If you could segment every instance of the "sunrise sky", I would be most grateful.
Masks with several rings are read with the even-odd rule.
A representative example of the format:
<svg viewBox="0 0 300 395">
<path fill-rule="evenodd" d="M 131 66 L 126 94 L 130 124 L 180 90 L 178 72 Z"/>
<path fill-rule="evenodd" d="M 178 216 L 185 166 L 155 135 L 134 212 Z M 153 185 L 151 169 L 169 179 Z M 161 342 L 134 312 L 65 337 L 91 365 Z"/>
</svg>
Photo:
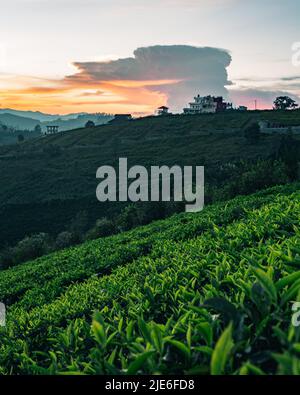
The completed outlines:
<svg viewBox="0 0 300 395">
<path fill-rule="evenodd" d="M 252 109 L 257 98 L 259 108 L 271 107 L 273 99 L 280 94 L 288 94 L 297 100 L 300 95 L 300 68 L 292 65 L 292 44 L 300 41 L 300 30 L 299 26 L 300 0 L 213 0 L 1 0 L 0 25 L 0 108 L 12 108 L 24 110 L 37 110 L 49 113 L 92 112 L 129 112 L 137 114 L 151 113 L 159 105 L 168 104 L 173 111 L 180 111 L 195 94 L 221 94 L 239 104 L 247 105 Z"/>
</svg>

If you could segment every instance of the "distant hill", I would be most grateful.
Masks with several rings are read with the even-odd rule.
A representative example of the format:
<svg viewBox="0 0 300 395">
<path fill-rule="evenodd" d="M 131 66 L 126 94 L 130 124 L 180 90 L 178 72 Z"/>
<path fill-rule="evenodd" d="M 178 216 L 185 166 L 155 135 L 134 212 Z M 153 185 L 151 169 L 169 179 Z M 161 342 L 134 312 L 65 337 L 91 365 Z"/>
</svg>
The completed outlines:
<svg viewBox="0 0 300 395">
<path fill-rule="evenodd" d="M 0 223 L 0 240 L 12 241 L 24 237 L 25 228 L 28 234 L 43 231 L 56 234 L 66 226 L 79 211 L 87 210 L 91 222 L 100 217 L 113 215 L 122 207 L 117 203 L 100 203 L 96 200 L 95 191 L 98 183 L 95 176 L 97 168 L 102 165 L 110 165 L 117 166 L 119 157 L 128 157 L 129 166 L 136 165 L 205 165 L 206 182 L 212 184 L 224 181 L 220 170 L 222 166 L 240 160 L 253 161 L 274 156 L 278 151 L 282 136 L 280 132 L 264 135 L 254 144 L 247 144 L 242 131 L 243 126 L 252 118 L 274 120 L 290 124 L 300 124 L 300 111 L 258 111 L 256 112 L 231 112 L 220 114 L 194 115 L 157 117 L 148 117 L 117 124 L 104 125 L 89 129 L 84 128 L 60 133 L 39 138 L 18 145 L 0 147 L 0 216 L 4 219 Z M 296 134 L 295 139 L 300 140 L 300 136 Z"/>
<path fill-rule="evenodd" d="M 62 117 L 49 121 L 41 123 L 42 131 L 46 133 L 46 126 L 55 125 L 59 126 L 59 131 L 65 131 L 79 128 L 83 128 L 88 121 L 93 121 L 97 126 L 105 124 L 113 118 L 113 116 L 105 114 L 80 114 L 75 118 L 71 118 L 66 117 Z"/>
<path fill-rule="evenodd" d="M 1 113 L 0 116 L 0 124 L 7 125 L 5 126 L 11 127 L 22 130 L 33 130 L 36 125 L 41 123 L 37 120 L 35 120 L 27 117 L 19 116 L 14 115 L 9 113 Z"/>
<path fill-rule="evenodd" d="M 40 122 L 45 122 L 52 121 L 58 119 L 65 120 L 76 119 L 81 116 L 87 116 L 90 114 L 85 112 L 66 114 L 67 115 L 52 114 L 48 114 L 37 111 L 24 111 L 12 109 L 0 109 L 0 114 L 10 114 L 21 117 L 30 118 L 36 120 Z M 99 113 L 98 116 L 105 116 L 106 114 Z"/>
<path fill-rule="evenodd" d="M 44 114 L 44 113 L 36 111 L 37 112 L 31 111 L 23 111 L 11 109 L 0 109 L 0 114 L 8 114 L 15 115 L 15 116 L 28 118 L 39 121 L 39 122 L 50 121 L 59 118 L 59 115 Z M 76 117 L 74 113 L 74 118 Z"/>
<path fill-rule="evenodd" d="M 0 109 L 0 125 L 4 125 L 8 127 L 20 130 L 34 130 L 36 125 L 40 125 L 44 133 L 47 131 L 46 126 L 55 125 L 59 126 L 59 130 L 63 131 L 80 128 L 84 127 L 88 121 L 93 121 L 97 125 L 102 125 L 113 119 L 112 115 L 99 113 L 94 114 L 82 113 L 65 115 L 61 116 L 57 115 L 50 115 L 37 112 L 10 110 Z M 0 144 L 11 144 L 16 140 L 12 137 L 11 140 L 8 135 L 6 139 L 0 137 Z"/>
</svg>

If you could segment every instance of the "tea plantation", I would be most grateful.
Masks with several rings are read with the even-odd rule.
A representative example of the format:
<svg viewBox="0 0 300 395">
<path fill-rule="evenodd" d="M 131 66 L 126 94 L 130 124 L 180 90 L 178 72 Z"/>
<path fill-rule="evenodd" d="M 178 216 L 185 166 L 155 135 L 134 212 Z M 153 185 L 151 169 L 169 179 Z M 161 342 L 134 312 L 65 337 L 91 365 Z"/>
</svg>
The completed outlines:
<svg viewBox="0 0 300 395">
<path fill-rule="evenodd" d="M 168 374 L 172 373 L 195 374 L 300 374 L 300 328 L 292 325 L 293 303 L 300 299 L 300 184 L 291 184 L 286 186 L 273 188 L 247 197 L 238 197 L 231 201 L 206 207 L 200 214 L 182 214 L 118 235 L 86 243 L 0 272 L 0 300 L 7 305 L 7 322 L 0 332 L 0 374 Z"/>
<path fill-rule="evenodd" d="M 141 165 L 147 168 L 153 165 L 205 166 L 206 185 L 218 186 L 226 179 L 226 184 L 234 174 L 226 172 L 226 166 L 240 161 L 251 162 L 276 158 L 283 135 L 280 130 L 274 133 L 263 133 L 255 143 L 250 143 L 245 139 L 243 129 L 249 122 L 262 120 L 289 125 L 300 125 L 300 110 L 293 111 L 267 111 L 247 112 L 231 111 L 217 114 L 179 115 L 160 117 L 146 117 L 118 124 L 112 124 L 63 132 L 27 141 L 20 144 L 0 147 L 0 251 L 5 245 L 13 246 L 28 235 L 44 232 L 54 237 L 66 229 L 79 212 L 88 212 L 88 229 L 94 225 L 96 219 L 108 216 L 117 216 L 125 206 L 121 203 L 100 204 L 95 198 L 95 192 L 99 182 L 96 178 L 96 170 L 103 165 L 110 165 L 117 169 L 120 157 L 127 157 L 129 166 Z M 294 133 L 293 139 L 300 147 L 300 133 Z"/>
</svg>

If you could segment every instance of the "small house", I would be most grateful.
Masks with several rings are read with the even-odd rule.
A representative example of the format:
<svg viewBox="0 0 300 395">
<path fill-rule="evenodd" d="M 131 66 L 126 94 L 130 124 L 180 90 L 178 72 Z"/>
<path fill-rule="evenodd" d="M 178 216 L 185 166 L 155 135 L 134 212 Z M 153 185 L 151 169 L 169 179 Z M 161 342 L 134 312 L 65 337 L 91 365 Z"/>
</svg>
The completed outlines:
<svg viewBox="0 0 300 395">
<path fill-rule="evenodd" d="M 165 106 L 162 106 L 158 108 L 157 111 L 157 115 L 159 116 L 168 115 L 169 113 L 169 108 Z"/>
</svg>

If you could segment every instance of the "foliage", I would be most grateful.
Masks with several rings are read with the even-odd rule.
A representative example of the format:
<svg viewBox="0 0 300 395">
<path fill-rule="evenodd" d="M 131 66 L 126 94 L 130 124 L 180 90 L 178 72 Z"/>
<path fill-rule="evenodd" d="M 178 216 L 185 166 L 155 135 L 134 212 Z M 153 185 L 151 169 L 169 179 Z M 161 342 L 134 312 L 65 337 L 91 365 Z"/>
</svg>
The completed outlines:
<svg viewBox="0 0 300 395">
<path fill-rule="evenodd" d="M 94 128 L 95 127 L 95 123 L 92 121 L 90 120 L 86 122 L 85 127 L 86 128 Z"/>
<path fill-rule="evenodd" d="M 68 231 L 63 231 L 57 235 L 57 237 L 55 241 L 55 248 L 59 250 L 60 249 L 66 248 L 71 246 L 77 243 L 78 241 L 78 239 L 76 235 L 75 234 Z"/>
<path fill-rule="evenodd" d="M 241 132 L 243 127 L 252 118 L 252 113 L 238 111 L 218 113 L 219 114 L 185 115 L 174 115 L 169 117 L 145 117 L 120 125 L 102 125 L 94 128 L 77 130 L 39 137 L 32 131 L 25 134 L 22 131 L 16 133 L 0 133 L 0 144 L 4 135 L 12 134 L 11 143 L 17 142 L 17 134 L 21 132 L 24 135 L 26 142 L 9 146 L 0 146 L 0 245 L 13 245 L 27 235 L 47 231 L 55 239 L 59 233 L 66 230 L 66 227 L 79 211 L 86 210 L 89 217 L 88 229 L 94 225 L 97 218 L 116 218 L 124 208 L 124 203 L 100 203 L 94 198 L 97 181 L 95 178 L 96 169 L 103 164 L 117 167 L 118 157 L 128 157 L 129 166 L 137 164 L 148 167 L 152 165 L 204 165 L 206 183 L 218 189 L 225 179 L 219 170 L 223 166 L 242 160 L 250 163 L 258 159 L 266 160 L 276 154 L 282 135 L 281 131 L 275 134 L 263 134 L 255 144 L 247 144 Z M 279 123 L 288 126 L 300 125 L 300 111 L 259 111 L 254 114 L 257 121 L 268 120 L 270 123 Z M 47 154 L 47 146 L 59 146 L 58 154 Z M 231 182 L 231 172 L 227 173 L 226 182 Z M 299 143 L 300 136 L 295 134 L 294 139 Z"/>
<path fill-rule="evenodd" d="M 87 232 L 85 237 L 87 240 L 91 240 L 96 239 L 100 237 L 103 237 L 112 235 L 117 232 L 117 228 L 115 223 L 114 221 L 104 217 L 105 218 L 99 219 L 97 220 L 95 226 Z"/>
<path fill-rule="evenodd" d="M 299 230 L 300 200 L 299 183 L 275 188 L 208 207 L 198 214 L 180 214 L 125 233 L 89 242 L 0 272 L 0 297 L 7 305 L 7 327 L 0 332 L 1 347 L 0 360 L 1 372 L 8 374 L 137 374 L 141 373 L 228 374 L 299 374 L 299 328 L 291 326 L 292 302 L 297 300 L 300 289 L 299 275 L 300 259 L 300 234 Z"/>
<path fill-rule="evenodd" d="M 278 96 L 274 102 L 274 109 L 279 110 L 285 110 L 294 109 L 299 106 L 298 105 L 294 100 L 287 96 Z"/>
<path fill-rule="evenodd" d="M 126 207 L 124 209 L 120 214 L 117 221 L 118 222 L 118 226 L 123 230 L 129 230 L 137 226 L 143 221 L 143 217 L 141 217 L 141 213 L 137 206 L 132 204 L 133 205 L 129 205 Z"/>
<path fill-rule="evenodd" d="M 1 267 L 6 267 L 11 265 L 15 265 L 22 262 L 42 256 L 47 254 L 50 250 L 51 241 L 48 234 L 44 233 L 41 233 L 26 237 L 22 240 L 14 247 L 5 249 L 1 255 L 0 262 Z"/>
</svg>

